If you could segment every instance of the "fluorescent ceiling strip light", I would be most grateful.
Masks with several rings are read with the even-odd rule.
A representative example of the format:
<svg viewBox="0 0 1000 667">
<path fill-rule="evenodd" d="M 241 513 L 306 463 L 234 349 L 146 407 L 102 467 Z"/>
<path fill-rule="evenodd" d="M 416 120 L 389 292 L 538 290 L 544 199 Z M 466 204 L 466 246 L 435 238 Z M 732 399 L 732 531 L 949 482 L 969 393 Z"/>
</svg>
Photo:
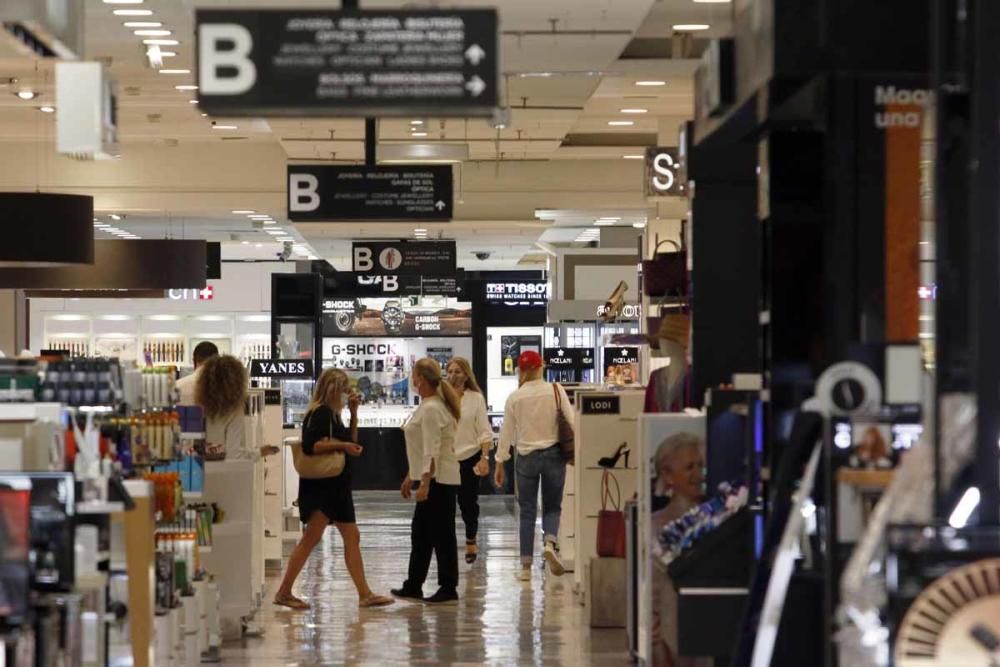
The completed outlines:
<svg viewBox="0 0 1000 667">
<path fill-rule="evenodd" d="M 655 80 L 639 80 L 641 81 L 636 81 L 635 85 L 639 86 L 648 87 L 652 87 L 665 86 L 667 81 Z"/>
<path fill-rule="evenodd" d="M 160 69 L 159 72 L 160 74 L 171 75 L 181 75 L 190 74 L 190 69 Z"/>
<path fill-rule="evenodd" d="M 132 28 L 157 28 L 162 27 L 162 23 L 158 21 L 127 21 L 123 23 L 123 27 Z"/>
<path fill-rule="evenodd" d="M 676 24 L 672 26 L 672 30 L 679 31 L 699 31 L 708 30 L 711 26 L 708 24 Z"/>
<path fill-rule="evenodd" d="M 146 9 L 117 9 L 113 11 L 113 15 L 120 16 L 150 16 L 153 14 L 152 10 Z"/>
<path fill-rule="evenodd" d="M 231 213 L 237 215 L 252 215 L 256 214 L 256 211 L 252 210 L 232 210 Z"/>
<path fill-rule="evenodd" d="M 609 121 L 608 124 L 610 126 L 616 126 L 625 127 L 634 125 L 634 121 Z"/>
<path fill-rule="evenodd" d="M 153 37 L 165 37 L 173 34 L 171 30 L 167 29 L 140 29 L 132 31 L 135 36 Z"/>
<path fill-rule="evenodd" d="M 174 39 L 167 39 L 155 38 L 153 39 L 144 39 L 142 43 L 151 46 L 174 46 L 179 45 L 179 41 Z"/>
<path fill-rule="evenodd" d="M 180 84 L 174 86 L 176 90 L 183 91 L 191 91 L 198 90 L 198 86 L 193 84 Z"/>
</svg>

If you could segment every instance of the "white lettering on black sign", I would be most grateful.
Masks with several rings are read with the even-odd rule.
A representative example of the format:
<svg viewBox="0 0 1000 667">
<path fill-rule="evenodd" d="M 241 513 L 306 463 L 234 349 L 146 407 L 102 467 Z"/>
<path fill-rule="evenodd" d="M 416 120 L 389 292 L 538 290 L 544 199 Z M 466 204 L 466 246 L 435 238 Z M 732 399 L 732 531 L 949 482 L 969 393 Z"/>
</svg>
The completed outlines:
<svg viewBox="0 0 1000 667">
<path fill-rule="evenodd" d="M 876 108 L 874 123 L 876 127 L 882 129 L 896 127 L 919 128 L 922 122 L 922 110 L 929 103 L 931 95 L 929 90 L 921 89 L 915 89 L 897 88 L 893 85 L 876 85 L 874 91 L 874 101 Z M 901 107 L 918 107 L 921 109 L 911 110 L 897 108 L 892 110 L 886 109 L 890 106 Z"/>
<path fill-rule="evenodd" d="M 615 415 L 620 414 L 620 397 L 616 396 L 587 396 L 582 396 L 581 411 L 583 415 Z"/>
</svg>

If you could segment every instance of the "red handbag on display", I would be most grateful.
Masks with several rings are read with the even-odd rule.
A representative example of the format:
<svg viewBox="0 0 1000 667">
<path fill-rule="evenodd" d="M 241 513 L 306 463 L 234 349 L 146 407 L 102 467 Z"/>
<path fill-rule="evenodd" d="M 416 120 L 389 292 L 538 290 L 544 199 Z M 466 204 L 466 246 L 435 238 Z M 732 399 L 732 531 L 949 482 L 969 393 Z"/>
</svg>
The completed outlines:
<svg viewBox="0 0 1000 667">
<path fill-rule="evenodd" d="M 616 477 L 610 470 L 605 470 L 602 477 L 601 509 L 598 515 L 597 536 L 597 553 L 599 557 L 624 558 L 626 549 L 626 529 L 624 513 L 621 509 L 621 498 L 620 487 Z M 614 485 L 614 497 L 611 491 L 611 481 Z"/>
</svg>

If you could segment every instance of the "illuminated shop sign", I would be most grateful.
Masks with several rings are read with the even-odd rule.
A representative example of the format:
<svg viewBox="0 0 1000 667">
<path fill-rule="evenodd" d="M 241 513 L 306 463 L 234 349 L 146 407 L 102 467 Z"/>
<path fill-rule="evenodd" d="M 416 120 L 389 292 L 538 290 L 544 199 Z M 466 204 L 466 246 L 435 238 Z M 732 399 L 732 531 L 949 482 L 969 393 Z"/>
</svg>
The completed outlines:
<svg viewBox="0 0 1000 667">
<path fill-rule="evenodd" d="M 172 300 L 214 300 L 214 287 L 208 284 L 206 287 L 200 290 L 194 289 L 172 289 L 168 290 L 168 297 Z"/>
<path fill-rule="evenodd" d="M 618 319 L 627 320 L 639 320 L 641 316 L 641 304 L 625 304 L 617 317 Z M 607 304 L 601 304 L 596 309 L 596 318 L 603 318 L 607 310 Z"/>
<path fill-rule="evenodd" d="M 313 374 L 313 360 L 283 360 L 253 359 L 250 366 L 250 376 L 256 378 L 270 377 L 275 378 L 311 378 Z"/>
<path fill-rule="evenodd" d="M 489 303 L 510 306 L 545 306 L 548 299 L 548 282 L 514 282 L 490 282 L 485 284 L 485 300 Z"/>
<path fill-rule="evenodd" d="M 553 368 L 572 370 L 583 370 L 593 368 L 594 362 L 594 348 L 545 348 L 543 352 L 543 358 L 546 365 Z"/>
</svg>

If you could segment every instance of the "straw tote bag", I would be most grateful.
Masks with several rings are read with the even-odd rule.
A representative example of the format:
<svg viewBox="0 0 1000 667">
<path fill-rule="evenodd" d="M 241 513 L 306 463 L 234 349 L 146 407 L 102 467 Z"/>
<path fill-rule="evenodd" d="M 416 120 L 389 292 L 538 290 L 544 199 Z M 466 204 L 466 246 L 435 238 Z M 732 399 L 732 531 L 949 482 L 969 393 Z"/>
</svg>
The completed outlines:
<svg viewBox="0 0 1000 667">
<path fill-rule="evenodd" d="M 343 472 L 346 464 L 346 455 L 340 451 L 330 453 L 309 455 L 305 453 L 302 447 L 302 440 L 298 439 L 291 444 L 293 460 L 293 464 L 300 477 L 307 479 L 319 479 L 337 477 Z M 311 412 L 303 426 L 304 431 L 313 415 Z M 332 439 L 332 420 L 329 425 L 329 434 Z"/>
</svg>

